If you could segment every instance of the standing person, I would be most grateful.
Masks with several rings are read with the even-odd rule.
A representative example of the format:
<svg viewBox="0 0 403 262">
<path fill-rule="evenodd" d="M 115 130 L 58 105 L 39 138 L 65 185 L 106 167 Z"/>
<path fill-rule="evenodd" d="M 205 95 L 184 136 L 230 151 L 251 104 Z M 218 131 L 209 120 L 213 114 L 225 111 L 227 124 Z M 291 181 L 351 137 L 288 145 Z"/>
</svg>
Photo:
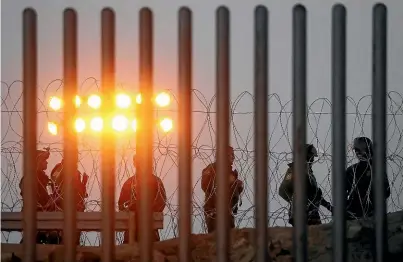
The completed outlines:
<svg viewBox="0 0 403 262">
<path fill-rule="evenodd" d="M 52 188 L 53 193 L 52 195 L 55 205 L 55 211 L 64 211 L 64 195 L 63 180 L 64 176 L 63 171 L 63 165 L 64 163 L 62 158 L 61 162 L 55 165 L 51 172 Z M 86 187 L 88 180 L 88 175 L 84 172 L 83 176 L 80 171 L 76 170 L 78 171 L 74 175 L 73 182 L 75 186 L 76 200 L 76 212 L 85 212 L 85 200 L 88 196 Z M 80 243 L 80 237 L 81 233 L 80 230 L 77 234 L 77 238 L 76 242 L 78 246 Z M 60 236 L 57 241 L 60 243 L 62 242 L 62 232 L 59 232 Z"/>
<path fill-rule="evenodd" d="M 347 189 L 346 187 L 347 199 L 347 219 L 350 220 L 365 218 L 370 217 L 374 215 L 374 200 L 373 177 L 373 145 L 371 140 L 366 137 L 356 137 L 353 142 L 353 148 L 356 156 L 359 162 L 348 167 L 346 171 Z M 384 198 L 385 202 L 390 195 L 390 188 L 387 174 L 384 174 L 384 186 L 385 194 Z"/>
<path fill-rule="evenodd" d="M 329 210 L 332 211 L 332 207 L 330 203 L 323 198 L 322 190 L 318 187 L 316 179 L 313 173 L 312 166 L 316 156 L 318 156 L 316 148 L 311 144 L 307 144 L 306 147 L 307 152 L 306 167 L 307 191 L 306 189 L 307 197 L 307 205 L 306 209 L 307 215 L 307 225 L 317 225 L 321 224 L 321 221 L 319 213 L 319 208 L 321 204 Z M 283 181 L 279 189 L 279 195 L 290 204 L 289 211 L 289 223 L 294 226 L 294 216 L 293 212 L 294 196 L 294 181 L 293 169 L 294 163 L 289 163 L 288 168 Z"/>
<path fill-rule="evenodd" d="M 119 211 L 128 211 L 137 212 L 138 204 L 141 199 L 138 192 L 140 183 L 139 183 L 137 174 L 136 174 L 126 180 L 122 187 L 118 202 Z M 153 201 L 152 207 L 152 211 L 160 213 L 165 209 L 167 200 L 165 188 L 161 179 L 154 174 L 152 174 L 151 184 L 146 189 L 151 191 L 151 198 Z M 138 227 L 139 229 L 138 219 L 136 219 L 136 224 L 135 241 L 138 242 L 139 240 L 139 234 Z M 129 243 L 129 232 L 125 231 L 123 244 Z M 154 232 L 154 241 L 160 241 L 159 232 L 157 228 Z M 133 160 L 134 167 L 137 167 L 137 159 L 134 155 Z"/>
<path fill-rule="evenodd" d="M 217 168 L 217 163 L 215 162 L 208 165 L 202 172 L 202 176 L 201 187 L 205 194 L 204 214 L 207 227 L 208 233 L 214 232 L 216 228 L 217 208 L 216 210 L 217 186 L 217 182 L 216 180 L 217 176 L 216 172 Z M 228 147 L 228 163 L 230 170 L 230 174 L 217 174 L 220 175 L 228 176 L 229 182 L 229 188 L 230 188 L 228 204 L 229 219 L 228 223 L 231 229 L 235 227 L 235 220 L 234 216 L 238 210 L 238 204 L 241 204 L 240 195 L 243 191 L 244 188 L 243 183 L 238 177 L 238 173 L 236 169 L 233 170 L 233 166 L 235 158 L 234 151 L 233 147 Z"/>
<path fill-rule="evenodd" d="M 36 166 L 36 170 L 31 170 L 36 174 L 37 180 L 37 212 L 49 212 L 54 210 L 54 204 L 50 195 L 48 191 L 51 182 L 49 178 L 46 174 L 48 163 L 48 159 L 50 156 L 50 151 L 49 153 L 50 148 L 45 148 L 45 150 L 37 150 L 35 155 L 37 165 Z M 49 244 L 48 237 L 49 232 L 45 231 L 37 231 L 36 244 Z M 22 198 L 24 198 L 24 175 L 20 181 L 19 185 Z M 22 237 L 22 239 L 20 243 L 24 242 Z M 23 205 L 22 209 L 25 207 Z"/>
</svg>

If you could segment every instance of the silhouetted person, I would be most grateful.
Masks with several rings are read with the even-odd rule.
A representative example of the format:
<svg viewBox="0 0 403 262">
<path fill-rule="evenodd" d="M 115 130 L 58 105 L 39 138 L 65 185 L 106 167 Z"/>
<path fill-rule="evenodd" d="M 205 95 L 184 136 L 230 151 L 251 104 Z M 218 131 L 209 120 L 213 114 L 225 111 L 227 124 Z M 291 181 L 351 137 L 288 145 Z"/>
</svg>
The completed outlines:
<svg viewBox="0 0 403 262">
<path fill-rule="evenodd" d="M 319 213 L 319 209 L 320 205 L 322 205 L 332 212 L 332 208 L 329 202 L 326 201 L 323 197 L 322 190 L 318 186 L 316 179 L 313 173 L 312 166 L 316 156 L 318 156 L 316 148 L 311 144 L 307 144 L 306 147 L 307 152 L 306 167 L 305 175 L 306 177 L 307 191 L 306 189 L 307 197 L 307 205 L 306 209 L 307 217 L 307 225 L 317 225 L 321 224 L 321 221 Z M 289 223 L 294 226 L 294 221 L 293 206 L 295 203 L 294 188 L 293 179 L 294 181 L 293 168 L 294 163 L 290 163 L 284 179 L 279 189 L 279 195 L 290 204 L 289 213 Z"/>
<path fill-rule="evenodd" d="M 207 225 L 208 233 L 214 232 L 216 228 L 217 208 L 216 210 L 217 187 L 217 163 L 215 162 L 208 165 L 202 172 L 202 178 L 201 185 L 202 189 L 205 193 L 205 197 L 204 212 L 205 220 Z M 219 175 L 228 176 L 229 195 L 228 204 L 229 219 L 228 224 L 230 228 L 235 228 L 235 223 L 234 214 L 236 214 L 238 210 L 238 204 L 240 204 L 240 195 L 243 191 L 243 182 L 238 179 L 238 174 L 237 170 L 232 169 L 235 157 L 233 148 L 229 146 L 228 151 L 228 163 L 230 171 L 229 174 L 218 174 Z"/>
<path fill-rule="evenodd" d="M 47 168 L 48 163 L 48 159 L 50 155 L 49 148 L 44 149 L 46 150 L 37 150 L 35 156 L 37 165 L 36 166 L 36 170 L 31 170 L 36 174 L 37 180 L 37 209 L 36 207 L 37 212 L 48 212 L 54 210 L 54 204 L 50 195 L 48 192 L 48 188 L 50 185 L 50 179 L 45 172 Z M 36 243 L 41 244 L 51 244 L 48 240 L 48 236 L 49 232 L 45 231 L 38 231 L 36 239 Z M 20 189 L 22 198 L 24 198 L 24 177 L 21 178 L 19 185 Z M 23 241 L 22 237 L 21 244 Z M 22 209 L 25 207 L 23 205 Z"/>
<path fill-rule="evenodd" d="M 355 154 L 359 161 L 359 162 L 348 167 L 346 171 L 346 179 L 347 184 L 346 188 L 347 198 L 347 219 L 352 220 L 374 216 L 374 191 L 373 184 L 374 186 L 373 173 L 373 145 L 371 140 L 366 137 L 358 137 L 354 139 L 353 146 Z M 384 199 L 386 200 L 390 195 L 390 187 L 386 172 L 384 175 L 384 186 L 385 194 Z"/>
<path fill-rule="evenodd" d="M 52 197 L 54 201 L 55 205 L 55 211 L 64 211 L 64 182 L 63 184 L 64 172 L 63 165 L 64 163 L 62 158 L 62 161 L 54 166 L 51 172 L 52 188 L 52 193 L 53 191 Z M 68 174 L 73 175 L 74 191 L 76 195 L 76 212 L 85 212 L 85 200 L 88 196 L 87 192 L 86 187 L 88 180 L 88 175 L 85 173 L 82 175 L 80 171 L 77 170 L 74 174 Z M 80 236 L 81 232 L 79 231 L 77 234 L 77 238 L 76 242 L 78 246 L 80 243 Z M 62 232 L 63 231 L 59 232 L 60 236 L 58 242 L 62 243 Z"/>
<path fill-rule="evenodd" d="M 136 217 L 138 218 L 139 214 L 138 215 L 139 202 L 141 201 L 141 197 L 139 191 L 140 182 L 137 173 L 135 175 L 126 180 L 126 181 L 123 185 L 118 201 L 119 211 L 131 211 L 136 213 Z M 155 175 L 151 173 L 151 180 L 149 185 L 145 190 L 151 191 L 152 209 L 153 212 L 163 212 L 166 206 L 167 197 L 165 188 L 161 179 Z M 135 241 L 138 242 L 139 240 L 139 227 L 138 220 L 136 218 L 135 233 Z M 154 241 L 160 241 L 158 229 L 154 230 Z M 124 239 L 123 243 L 129 243 L 129 233 L 127 230 L 124 234 Z M 133 160 L 134 166 L 137 167 L 137 159 L 134 155 Z"/>
</svg>

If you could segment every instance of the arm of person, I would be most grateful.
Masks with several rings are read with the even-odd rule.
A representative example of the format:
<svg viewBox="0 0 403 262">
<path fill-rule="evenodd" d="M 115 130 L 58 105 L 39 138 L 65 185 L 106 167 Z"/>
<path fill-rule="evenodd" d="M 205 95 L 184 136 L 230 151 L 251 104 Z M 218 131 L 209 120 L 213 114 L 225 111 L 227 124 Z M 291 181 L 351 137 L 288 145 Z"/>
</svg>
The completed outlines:
<svg viewBox="0 0 403 262">
<path fill-rule="evenodd" d="M 215 182 L 215 171 L 211 164 L 209 166 L 205 168 L 202 172 L 201 187 L 202 189 L 205 193 L 210 192 L 213 190 Z"/>
<path fill-rule="evenodd" d="M 131 183 L 129 178 L 123 185 L 121 190 L 118 202 L 118 207 L 120 211 L 126 210 L 125 205 L 129 200 L 130 202 L 131 192 Z"/>
<path fill-rule="evenodd" d="M 279 188 L 279 192 L 278 192 L 280 196 L 281 197 L 286 201 L 289 203 L 290 203 L 292 198 L 293 192 L 293 188 L 292 171 L 288 169 L 283 180 Z"/>
<path fill-rule="evenodd" d="M 164 185 L 162 181 L 159 177 L 156 177 L 157 181 L 157 187 L 158 187 L 156 191 L 157 193 L 156 198 L 154 202 L 154 209 L 153 207 L 154 212 L 163 212 L 164 208 L 165 210 L 167 200 L 166 191 Z"/>
</svg>

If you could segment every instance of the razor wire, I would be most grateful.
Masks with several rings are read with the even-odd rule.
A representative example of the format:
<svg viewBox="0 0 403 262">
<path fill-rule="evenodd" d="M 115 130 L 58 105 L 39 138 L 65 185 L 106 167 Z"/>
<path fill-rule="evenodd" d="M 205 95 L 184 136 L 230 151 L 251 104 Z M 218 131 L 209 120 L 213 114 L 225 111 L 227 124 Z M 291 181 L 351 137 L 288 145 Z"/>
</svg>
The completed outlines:
<svg viewBox="0 0 403 262">
<path fill-rule="evenodd" d="M 2 125 L 1 160 L 1 207 L 3 212 L 17 212 L 21 210 L 22 202 L 18 185 L 22 175 L 22 81 L 15 81 L 11 83 L 2 82 L 1 121 Z M 269 109 L 268 113 L 269 121 L 269 197 L 269 226 L 288 226 L 288 204 L 278 196 L 278 188 L 287 169 L 287 164 L 292 162 L 292 102 L 275 93 L 268 95 Z M 254 227 L 254 137 L 253 124 L 254 118 L 253 105 L 254 97 L 252 93 L 243 91 L 231 101 L 231 144 L 235 151 L 235 166 L 244 185 L 244 191 L 241 197 L 242 203 L 236 216 L 236 227 Z M 207 97 L 202 90 L 192 90 L 193 107 L 192 114 L 193 127 L 192 134 L 192 156 L 193 162 L 192 177 L 194 186 L 192 204 L 193 233 L 206 233 L 203 211 L 204 195 L 201 189 L 201 170 L 214 161 L 216 124 L 215 95 Z M 161 233 L 161 239 L 178 237 L 178 135 L 175 129 L 177 110 L 177 97 L 174 90 L 163 90 L 171 94 L 173 104 L 167 109 L 155 109 L 156 118 L 167 116 L 173 119 L 174 127 L 172 131 L 166 134 L 156 130 L 154 137 L 154 173 L 163 180 L 167 193 L 167 201 L 164 213 L 164 228 Z M 313 171 L 322 190 L 325 199 L 332 202 L 331 181 L 331 129 L 332 125 L 331 118 L 331 100 L 327 98 L 316 98 L 307 105 L 307 142 L 313 144 L 320 154 L 313 167 Z M 392 90 L 388 93 L 387 124 L 388 144 L 387 151 L 388 173 L 391 189 L 391 196 L 388 201 L 388 212 L 403 210 L 403 181 L 402 177 L 403 159 L 402 155 L 403 145 L 403 95 Z M 47 133 L 46 121 L 62 118 L 62 113 L 51 111 L 47 102 L 50 96 L 61 96 L 63 85 L 62 79 L 56 79 L 49 84 L 38 89 L 38 149 L 49 146 L 51 150 L 47 173 L 61 160 L 63 148 L 63 136 L 52 136 Z M 79 134 L 79 170 L 89 175 L 87 187 L 86 212 L 100 211 L 101 192 L 100 165 L 100 150 L 98 138 L 93 134 Z M 366 136 L 371 138 L 371 94 L 358 98 L 347 97 L 347 161 L 349 165 L 356 161 L 349 142 L 358 136 Z M 132 158 L 136 151 L 135 133 L 123 136 L 118 139 L 116 160 L 116 203 L 124 182 L 135 173 Z M 96 93 L 99 89 L 100 83 L 96 78 L 91 77 L 84 80 L 79 89 L 80 95 Z M 81 235 L 82 245 L 100 245 L 99 233 L 88 232 Z M 21 234 L 17 232 L 2 232 L 2 242 L 16 243 L 20 240 Z M 331 222 L 331 212 L 320 208 L 322 223 Z M 126 85 L 119 84 L 117 90 L 132 92 Z M 119 242 L 122 234 L 117 233 Z"/>
</svg>

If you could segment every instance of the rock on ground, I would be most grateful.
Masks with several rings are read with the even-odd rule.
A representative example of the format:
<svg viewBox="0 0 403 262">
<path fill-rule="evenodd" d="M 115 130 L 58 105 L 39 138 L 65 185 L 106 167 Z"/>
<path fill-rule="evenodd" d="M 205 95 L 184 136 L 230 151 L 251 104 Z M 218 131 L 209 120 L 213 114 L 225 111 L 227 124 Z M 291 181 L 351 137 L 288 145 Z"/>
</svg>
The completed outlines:
<svg viewBox="0 0 403 262">
<path fill-rule="evenodd" d="M 372 221 L 366 220 L 347 222 L 347 235 L 348 257 L 348 262 L 363 261 L 373 261 L 374 239 L 374 225 Z M 308 245 L 309 261 L 316 262 L 323 262 L 332 261 L 332 224 L 326 224 L 324 225 L 309 227 L 308 238 Z M 273 261 L 281 262 L 292 261 L 292 228 L 280 227 L 268 228 L 269 237 L 268 248 L 269 255 Z M 231 261 L 250 262 L 255 260 L 254 236 L 255 230 L 248 228 L 243 229 L 235 229 L 231 231 L 231 244 L 230 257 Z M 402 261 L 403 253 L 403 211 L 388 214 L 388 240 L 389 248 L 387 261 Z M 191 250 L 192 261 L 216 261 L 215 234 L 205 234 L 203 235 L 192 235 L 190 244 Z M 179 239 L 170 239 L 154 244 L 154 261 L 159 262 L 171 262 L 178 261 Z M 55 262 L 63 261 L 63 246 L 42 246 L 38 250 L 38 261 Z M 121 245 L 116 248 L 116 261 L 122 262 L 135 261 L 139 261 L 139 251 L 138 246 Z M 77 254 L 77 261 L 84 262 L 91 262 L 100 261 L 101 248 L 97 247 L 79 247 Z M 14 254 L 8 254 L 2 253 L 2 261 L 22 261 L 18 258 L 22 255 L 17 252 Z"/>
</svg>

